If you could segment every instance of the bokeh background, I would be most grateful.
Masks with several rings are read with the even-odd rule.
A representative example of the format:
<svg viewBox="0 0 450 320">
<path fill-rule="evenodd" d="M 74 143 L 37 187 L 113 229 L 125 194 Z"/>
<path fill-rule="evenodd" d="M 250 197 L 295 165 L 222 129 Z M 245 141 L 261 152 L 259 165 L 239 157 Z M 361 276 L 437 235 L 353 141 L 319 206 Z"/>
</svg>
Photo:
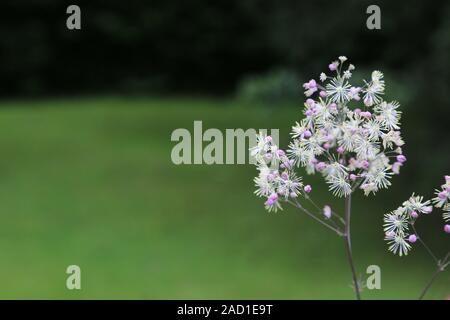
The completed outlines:
<svg viewBox="0 0 450 320">
<path fill-rule="evenodd" d="M 204 128 L 280 128 L 281 144 L 287 145 L 290 126 L 301 117 L 302 83 L 320 74 L 338 55 L 346 55 L 357 68 L 354 78 L 368 77 L 373 68 L 385 72 L 388 98 L 400 100 L 403 112 L 403 134 L 408 161 L 389 189 L 368 198 L 356 195 L 352 222 L 354 254 L 358 271 L 363 277 L 368 264 L 382 267 L 382 290 L 364 290 L 364 299 L 414 299 L 436 267 L 418 244 L 409 257 L 398 258 L 387 252 L 382 233 L 382 214 L 396 207 L 414 191 L 430 198 L 449 170 L 450 150 L 448 141 L 450 106 L 450 3 L 446 1 L 274 1 L 251 0 L 227 1 L 183 0 L 119 1 L 1 0 L 0 7 L 0 225 L 0 298 L 35 298 L 214 299 L 353 299 L 343 241 L 290 208 L 272 215 L 264 211 L 262 201 L 253 195 L 253 165 L 174 165 L 171 161 L 171 132 L 178 127 L 193 130 L 193 120 L 202 120 Z M 442 218 L 435 213 L 417 222 L 423 236 L 440 256 L 449 249 L 449 238 L 442 231 Z M 332 199 L 320 177 L 305 177 L 314 187 L 314 198 L 342 211 L 342 201 Z M 82 269 L 82 291 L 67 291 L 65 268 L 74 263 Z M 440 275 L 427 298 L 444 299 L 450 295 L 450 272 Z M 74 3 L 82 8 L 82 30 L 66 30 L 67 6 Z M 382 30 L 366 29 L 366 7 L 372 3 L 381 6 Z"/>
</svg>

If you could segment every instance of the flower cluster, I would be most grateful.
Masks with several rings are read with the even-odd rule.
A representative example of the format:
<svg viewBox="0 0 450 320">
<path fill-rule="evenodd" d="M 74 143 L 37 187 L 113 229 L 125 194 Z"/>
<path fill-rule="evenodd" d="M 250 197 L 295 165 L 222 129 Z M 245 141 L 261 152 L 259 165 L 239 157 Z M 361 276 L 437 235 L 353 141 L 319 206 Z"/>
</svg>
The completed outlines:
<svg viewBox="0 0 450 320">
<path fill-rule="evenodd" d="M 344 65 L 347 58 L 342 56 L 338 60 L 333 62 L 328 66 L 333 75 L 328 77 L 324 72 L 319 76 L 321 84 L 313 79 L 303 85 L 307 99 L 304 105 L 304 112 L 305 118 L 296 124 L 292 129 L 293 140 L 288 149 L 289 158 L 293 160 L 295 165 L 304 167 L 309 175 L 319 171 L 324 177 L 334 195 L 339 197 L 347 196 L 356 188 L 362 189 L 366 195 L 387 187 L 391 184 L 389 180 L 393 174 L 398 174 L 406 158 L 402 153 L 401 147 L 404 143 L 400 133 L 400 117 L 399 104 L 395 101 L 387 102 L 382 99 L 385 87 L 382 73 L 378 71 L 373 71 L 370 81 L 365 81 L 363 86 L 352 86 L 349 81 L 355 68 L 351 63 L 344 71 Z"/>
<path fill-rule="evenodd" d="M 400 256 L 408 254 L 412 247 L 411 244 L 416 242 L 418 238 L 414 226 L 415 221 L 419 218 L 421 214 L 430 214 L 433 210 L 432 201 L 428 200 L 424 201 L 423 196 L 415 196 L 414 194 L 397 209 L 384 215 L 384 225 L 385 239 L 389 245 L 389 250 Z M 442 186 L 442 190 L 437 190 L 437 197 L 433 199 L 434 206 L 437 208 L 444 208 L 444 220 L 449 221 L 449 209 L 450 189 L 450 176 L 445 176 L 446 183 Z M 450 225 L 446 224 L 444 228 L 445 233 L 450 233 Z"/>
<path fill-rule="evenodd" d="M 271 136 L 266 136 L 260 133 L 257 139 L 257 145 L 250 149 L 251 155 L 257 162 L 259 174 L 254 180 L 257 187 L 256 194 L 261 197 L 266 197 L 265 206 L 269 212 L 282 209 L 280 202 L 282 200 L 286 201 L 290 198 L 296 198 L 300 193 L 303 186 L 300 176 L 298 178 L 293 170 L 293 160 L 289 159 L 284 151 L 273 144 Z M 311 186 L 304 186 L 305 192 L 311 192 Z"/>
<path fill-rule="evenodd" d="M 450 222 L 450 202 L 449 204 L 450 198 L 450 176 L 446 174 L 445 179 L 445 184 L 442 185 L 441 188 L 436 190 L 436 196 L 433 200 L 433 202 L 437 208 L 442 208 L 443 212 L 443 217 L 446 222 Z M 450 227 L 448 224 L 447 227 L 450 231 Z"/>
</svg>

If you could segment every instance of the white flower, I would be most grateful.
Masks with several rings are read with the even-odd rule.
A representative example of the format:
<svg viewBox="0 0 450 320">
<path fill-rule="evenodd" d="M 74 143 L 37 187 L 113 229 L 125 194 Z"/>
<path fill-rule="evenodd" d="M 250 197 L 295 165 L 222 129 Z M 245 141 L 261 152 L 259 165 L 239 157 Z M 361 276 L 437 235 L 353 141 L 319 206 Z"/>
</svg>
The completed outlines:
<svg viewBox="0 0 450 320">
<path fill-rule="evenodd" d="M 413 211 L 420 213 L 430 213 L 430 202 L 429 200 L 425 201 L 423 201 L 423 196 L 414 196 L 414 193 L 408 200 L 403 203 L 403 207 L 407 210 L 408 213 L 411 213 Z"/>
<path fill-rule="evenodd" d="M 351 85 L 347 82 L 345 78 L 341 77 L 336 77 L 338 78 L 333 78 L 326 86 L 326 92 L 328 96 L 330 96 L 331 100 L 336 103 L 341 103 L 348 102 L 350 99 L 350 91 Z"/>
<path fill-rule="evenodd" d="M 322 72 L 320 75 L 320 77 L 319 77 L 322 82 L 324 82 L 327 78 L 326 74 Z"/>
<path fill-rule="evenodd" d="M 392 253 L 397 254 L 400 256 L 407 255 L 409 251 L 410 249 L 411 251 L 411 245 L 407 242 L 406 237 L 406 235 L 398 234 L 388 241 L 389 245 L 389 251 L 394 252 Z"/>
<path fill-rule="evenodd" d="M 341 176 L 329 176 L 331 177 L 327 178 L 327 182 L 330 186 L 329 189 L 333 194 L 334 195 L 340 197 L 347 196 L 352 192 L 351 187 L 351 186 L 345 178 Z"/>
<path fill-rule="evenodd" d="M 383 75 L 382 73 L 378 71 L 374 71 L 372 74 L 372 81 L 368 83 L 366 81 L 366 85 L 363 89 L 364 97 L 364 102 L 367 106 L 371 106 L 375 104 L 379 104 L 382 101 L 380 96 L 384 94 L 384 88 L 385 88 L 384 84 Z"/>
<path fill-rule="evenodd" d="M 392 232 L 396 233 L 403 232 L 403 233 L 408 231 L 409 223 L 408 217 L 405 211 L 405 208 L 401 207 L 400 207 L 394 211 L 391 212 L 384 215 L 384 230 L 386 234 L 390 234 Z"/>
<path fill-rule="evenodd" d="M 344 78 L 349 79 L 351 78 L 352 74 L 349 70 L 345 70 L 347 71 L 344 71 L 343 76 Z"/>
<path fill-rule="evenodd" d="M 401 112 L 397 110 L 400 105 L 398 102 L 394 101 L 390 103 L 384 101 L 374 108 L 374 109 L 377 114 L 377 118 L 383 126 L 390 130 L 399 130 L 399 121 L 401 116 Z"/>
</svg>

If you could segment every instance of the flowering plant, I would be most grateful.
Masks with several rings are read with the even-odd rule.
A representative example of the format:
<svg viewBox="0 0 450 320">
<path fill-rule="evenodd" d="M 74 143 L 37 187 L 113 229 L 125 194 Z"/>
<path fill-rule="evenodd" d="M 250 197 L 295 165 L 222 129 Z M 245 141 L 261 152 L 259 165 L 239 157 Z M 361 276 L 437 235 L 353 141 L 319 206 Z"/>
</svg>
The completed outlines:
<svg viewBox="0 0 450 320">
<path fill-rule="evenodd" d="M 284 203 L 292 205 L 345 239 L 347 256 L 352 274 L 352 280 L 357 299 L 360 299 L 361 285 L 357 277 L 352 255 L 350 226 L 351 212 L 351 195 L 358 190 L 362 190 L 365 195 L 375 194 L 380 188 L 388 188 L 391 184 L 390 180 L 394 174 L 398 174 L 406 159 L 402 152 L 403 141 L 401 137 L 399 102 L 388 102 L 383 100 L 385 85 L 382 72 L 373 71 L 370 79 L 359 86 L 350 85 L 354 65 L 346 64 L 347 58 L 342 56 L 327 66 L 332 75 L 321 73 L 318 81 L 312 79 L 303 85 L 307 99 L 304 105 L 304 118 L 292 127 L 292 140 L 286 152 L 274 144 L 271 137 L 259 133 L 256 146 L 250 149 L 251 155 L 255 158 L 259 175 L 255 178 L 256 194 L 265 198 L 265 208 L 272 213 L 282 209 Z M 302 183 L 302 178 L 296 174 L 295 168 L 302 166 L 308 174 L 321 173 L 334 196 L 344 198 L 345 206 L 344 215 L 340 215 L 328 205 L 320 206 L 311 198 L 312 186 Z M 299 201 L 300 196 L 313 205 L 314 210 L 308 210 L 303 204 L 303 200 Z"/>
<path fill-rule="evenodd" d="M 417 196 L 413 195 L 399 207 L 395 210 L 389 213 L 385 214 L 384 219 L 385 240 L 388 242 L 390 251 L 400 256 L 407 255 L 412 248 L 412 245 L 418 241 L 425 248 L 437 267 L 430 280 L 423 290 L 419 298 L 422 299 L 440 272 L 443 272 L 450 263 L 450 251 L 440 259 L 437 256 L 419 235 L 415 226 L 417 220 L 422 214 L 429 215 L 433 210 L 433 203 L 435 208 L 442 209 L 443 213 L 442 215 L 445 222 L 450 222 L 450 175 L 445 177 L 445 182 L 440 189 L 435 189 L 436 197 L 431 200 L 424 201 L 422 196 Z M 450 224 L 445 224 L 443 228 L 446 233 L 450 233 Z"/>
</svg>

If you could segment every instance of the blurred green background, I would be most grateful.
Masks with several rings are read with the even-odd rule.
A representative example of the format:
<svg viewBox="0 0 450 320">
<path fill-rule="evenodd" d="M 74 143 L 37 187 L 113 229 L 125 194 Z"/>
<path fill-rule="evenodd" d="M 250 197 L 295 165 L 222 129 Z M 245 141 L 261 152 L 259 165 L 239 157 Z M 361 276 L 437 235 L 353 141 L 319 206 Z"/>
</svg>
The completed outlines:
<svg viewBox="0 0 450 320">
<path fill-rule="evenodd" d="M 0 3 L 0 149 L 0 207 L 3 217 L 0 227 L 0 298 L 61 298 L 258 299 L 353 299 L 343 241 L 291 208 L 272 215 L 264 211 L 262 201 L 253 195 L 255 168 L 250 165 L 174 165 L 169 157 L 174 144 L 169 138 L 175 128 L 193 129 L 193 120 L 203 120 L 203 128 L 280 128 L 281 145 L 287 146 L 291 124 L 301 119 L 302 83 L 317 76 L 338 56 L 344 54 L 357 66 L 356 79 L 369 75 L 375 67 L 386 74 L 387 98 L 400 100 L 403 112 L 403 134 L 408 161 L 389 189 L 368 198 L 356 195 L 352 225 L 355 262 L 362 277 L 368 265 L 380 265 L 382 273 L 382 290 L 364 290 L 364 299 L 415 299 L 435 268 L 419 245 L 408 257 L 398 258 L 387 252 L 382 230 L 382 214 L 395 208 L 414 191 L 429 197 L 442 181 L 450 160 L 448 133 L 450 66 L 450 3 L 443 1 L 378 1 L 382 15 L 382 29 L 372 31 L 365 28 L 367 1 L 213 1 L 78 1 L 82 11 L 82 31 L 68 31 L 65 27 L 67 2 L 52 0 L 30 1 L 7 1 Z M 442 231 L 442 219 L 436 213 L 417 222 L 422 235 L 441 256 L 448 248 L 448 238 Z M 314 187 L 314 198 L 342 212 L 343 201 L 332 199 L 320 177 L 304 177 Z M 65 269 L 73 263 L 82 267 L 82 290 L 67 291 Z M 444 299 L 450 295 L 450 272 L 440 275 L 427 298 Z"/>
</svg>

